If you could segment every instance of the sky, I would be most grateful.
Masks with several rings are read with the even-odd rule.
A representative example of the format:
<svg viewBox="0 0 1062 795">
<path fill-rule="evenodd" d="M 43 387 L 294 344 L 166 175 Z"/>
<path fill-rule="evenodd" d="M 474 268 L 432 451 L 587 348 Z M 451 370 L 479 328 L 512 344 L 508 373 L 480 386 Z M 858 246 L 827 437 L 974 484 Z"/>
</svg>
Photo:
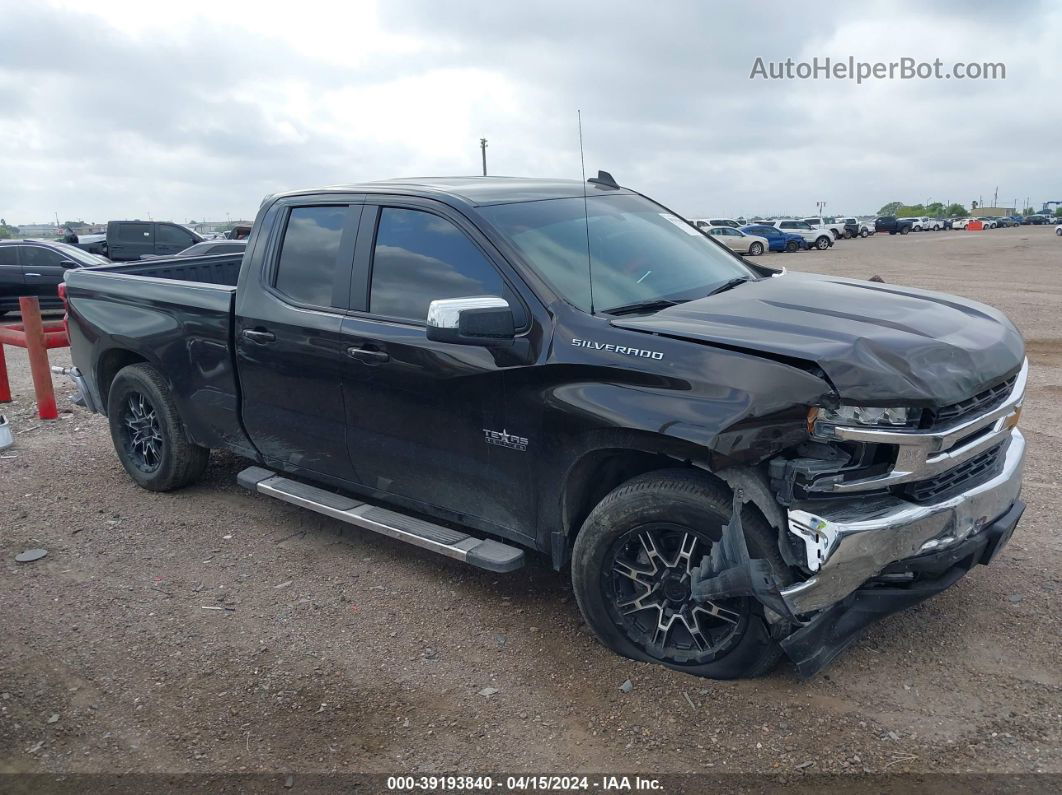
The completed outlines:
<svg viewBox="0 0 1062 795">
<path fill-rule="evenodd" d="M 224 0 L 51 2 L 0 1 L 0 216 L 10 223 L 138 218 L 179 221 L 252 217 L 263 197 L 278 191 L 398 177 L 481 173 L 479 138 L 486 137 L 490 174 L 580 178 L 578 110 L 582 112 L 586 175 L 601 169 L 688 217 L 813 213 L 825 201 L 825 214 L 871 214 L 888 201 L 990 201 L 998 187 L 1000 205 L 1062 199 L 1061 2 L 942 2 L 905 4 L 664 2 L 397 0 L 331 3 Z M 766 79 L 750 77 L 755 64 L 816 59 L 923 62 L 1004 63 L 1005 80 Z"/>
</svg>

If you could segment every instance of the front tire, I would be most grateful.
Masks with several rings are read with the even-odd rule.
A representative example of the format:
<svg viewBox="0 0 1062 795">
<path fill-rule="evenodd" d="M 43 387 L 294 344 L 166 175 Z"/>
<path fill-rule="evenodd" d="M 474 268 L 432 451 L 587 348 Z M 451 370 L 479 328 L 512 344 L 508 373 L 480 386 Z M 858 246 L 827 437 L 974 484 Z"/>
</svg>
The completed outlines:
<svg viewBox="0 0 1062 795">
<path fill-rule="evenodd" d="M 898 231 L 902 235 L 906 235 L 910 233 L 911 231 L 911 227 L 909 226 L 904 226 Z"/>
<path fill-rule="evenodd" d="M 154 366 L 142 363 L 128 366 L 119 371 L 109 390 L 107 410 L 112 440 L 119 459 L 130 477 L 142 488 L 162 492 L 174 490 L 191 484 L 201 477 L 208 463 L 209 450 L 190 442 L 165 380 Z"/>
<path fill-rule="evenodd" d="M 737 597 L 697 603 L 689 595 L 690 572 L 719 540 L 731 513 L 731 493 L 703 474 L 689 470 L 665 470 L 641 475 L 619 486 L 600 502 L 584 523 L 572 551 L 573 591 L 588 626 L 604 645 L 627 658 L 658 663 L 690 674 L 720 679 L 758 676 L 770 671 L 782 654 L 761 607 L 754 597 Z M 786 584 L 791 578 L 777 548 L 777 534 L 757 512 L 746 507 L 741 517 L 751 557 L 769 560 L 776 575 Z"/>
<path fill-rule="evenodd" d="M 860 238 L 865 238 L 869 236 L 869 230 L 865 229 L 861 229 L 859 233 Z"/>
<path fill-rule="evenodd" d="M 816 247 L 820 250 L 826 250 L 832 245 L 832 241 L 827 236 L 823 235 L 816 239 Z"/>
<path fill-rule="evenodd" d="M 758 256 L 763 254 L 764 248 L 762 244 L 758 242 L 753 242 L 749 248 L 749 254 L 752 256 Z"/>
</svg>

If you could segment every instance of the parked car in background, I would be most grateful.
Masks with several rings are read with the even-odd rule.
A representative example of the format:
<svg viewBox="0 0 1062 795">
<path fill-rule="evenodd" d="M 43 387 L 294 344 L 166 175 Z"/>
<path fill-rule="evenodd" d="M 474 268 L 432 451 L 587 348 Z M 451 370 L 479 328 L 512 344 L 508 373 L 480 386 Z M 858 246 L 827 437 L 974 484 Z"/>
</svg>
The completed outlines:
<svg viewBox="0 0 1062 795">
<path fill-rule="evenodd" d="M 108 221 L 106 236 L 79 236 L 77 246 L 87 251 L 104 256 L 113 261 L 125 261 L 138 260 L 144 255 L 154 255 L 165 256 L 174 255 L 196 243 L 202 242 L 204 238 L 194 231 L 177 223 L 133 220 L 135 221 Z"/>
<path fill-rule="evenodd" d="M 1016 222 L 1008 216 L 1003 216 L 999 217 L 993 217 L 997 227 L 1000 228 L 1009 228 L 1015 226 Z"/>
<path fill-rule="evenodd" d="M 768 249 L 768 240 L 763 237 L 747 234 L 738 229 L 727 226 L 720 226 L 707 229 L 707 233 L 735 252 L 756 256 L 764 254 Z"/>
<path fill-rule="evenodd" d="M 1019 214 L 1014 214 L 1009 216 L 1013 222 L 1014 221 L 1015 225 L 1022 225 L 1024 222 L 1024 216 Z"/>
<path fill-rule="evenodd" d="M 809 247 L 808 242 L 799 234 L 784 231 L 767 224 L 752 224 L 741 227 L 741 232 L 767 239 L 769 251 L 783 251 L 791 253 Z"/>
<path fill-rule="evenodd" d="M 0 317 L 12 310 L 18 311 L 20 297 L 30 296 L 37 297 L 42 308 L 61 308 L 62 304 L 57 291 L 67 269 L 108 264 L 107 259 L 66 243 L 25 239 L 0 241 Z"/>
<path fill-rule="evenodd" d="M 776 219 L 766 223 L 783 231 L 800 235 L 811 246 L 824 250 L 832 246 L 834 241 L 831 231 L 816 229 L 802 220 L 788 219 Z"/>
<path fill-rule="evenodd" d="M 697 219 L 693 220 L 694 225 L 701 229 L 705 229 L 721 227 L 727 227 L 735 229 L 739 229 L 743 225 L 734 219 L 722 218 L 712 218 L 710 219 Z"/>
<path fill-rule="evenodd" d="M 228 240 L 223 239 L 210 240 L 195 244 L 173 256 L 182 257 L 193 257 L 224 254 L 241 253 L 246 249 L 246 240 Z M 144 260 L 157 258 L 170 255 L 143 255 L 140 259 Z"/>
<path fill-rule="evenodd" d="M 1023 224 L 1028 225 L 1042 225 L 1050 222 L 1046 216 L 1038 214 L 1024 216 Z"/>
<path fill-rule="evenodd" d="M 842 238 L 844 234 L 844 225 L 836 219 L 832 217 L 811 217 L 801 219 L 814 229 L 828 230 L 833 236 L 834 240 Z"/>
<path fill-rule="evenodd" d="M 1060 224 L 1055 227 L 1055 234 L 1061 236 L 1062 236 L 1062 224 Z"/>
<path fill-rule="evenodd" d="M 853 217 L 844 217 L 838 219 L 843 225 L 845 238 L 866 237 L 873 231 L 868 224 Z"/>
<path fill-rule="evenodd" d="M 891 235 L 897 234 L 906 235 L 912 231 L 913 219 L 909 218 L 900 218 L 891 216 L 880 216 L 875 221 L 875 228 L 878 233 L 887 232 Z"/>
<path fill-rule="evenodd" d="M 995 217 L 985 216 L 980 216 L 975 219 L 981 221 L 984 229 L 992 229 L 996 228 L 997 224 Z"/>
</svg>

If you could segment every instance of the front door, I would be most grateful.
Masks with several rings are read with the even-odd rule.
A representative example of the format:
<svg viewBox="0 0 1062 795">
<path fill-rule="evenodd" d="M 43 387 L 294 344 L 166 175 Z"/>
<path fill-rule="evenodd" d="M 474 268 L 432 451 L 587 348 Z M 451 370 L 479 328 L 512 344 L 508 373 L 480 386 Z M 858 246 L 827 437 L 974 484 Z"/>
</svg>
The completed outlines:
<svg viewBox="0 0 1062 795">
<path fill-rule="evenodd" d="M 393 495 L 430 511 L 437 507 L 461 520 L 510 536 L 532 536 L 534 509 L 531 465 L 539 440 L 530 438 L 529 423 L 508 413 L 506 383 L 518 365 L 487 348 L 429 341 L 424 328 L 429 303 L 437 299 L 490 295 L 505 298 L 515 313 L 518 328 L 530 325 L 529 312 L 497 264 L 501 259 L 468 222 L 444 208 L 395 199 L 394 205 L 367 206 L 352 280 L 351 313 L 342 326 L 351 365 L 343 379 L 349 453 L 356 481 L 382 496 Z"/>
<path fill-rule="evenodd" d="M 165 223 L 156 223 L 155 234 L 155 254 L 167 256 L 176 254 L 193 245 L 197 242 L 190 232 L 177 224 Z"/>
<path fill-rule="evenodd" d="M 345 442 L 345 417 L 342 381 L 354 364 L 346 352 L 349 343 L 341 330 L 348 296 L 355 237 L 362 206 L 345 201 L 329 203 L 283 200 L 272 207 L 264 225 L 284 229 L 274 240 L 259 239 L 255 245 L 264 247 L 261 287 L 237 290 L 236 326 L 235 333 L 244 425 L 251 439 L 270 465 L 297 474 L 304 470 L 309 476 L 351 482 L 351 465 Z M 247 278 L 258 278 L 257 270 Z"/>
<path fill-rule="evenodd" d="M 20 255 L 26 294 L 38 297 L 42 306 L 55 306 L 61 304 L 58 294 L 58 285 L 62 282 L 66 268 L 71 266 L 63 264 L 71 262 L 58 252 L 43 246 L 33 245 L 25 245 L 21 247 Z"/>
</svg>

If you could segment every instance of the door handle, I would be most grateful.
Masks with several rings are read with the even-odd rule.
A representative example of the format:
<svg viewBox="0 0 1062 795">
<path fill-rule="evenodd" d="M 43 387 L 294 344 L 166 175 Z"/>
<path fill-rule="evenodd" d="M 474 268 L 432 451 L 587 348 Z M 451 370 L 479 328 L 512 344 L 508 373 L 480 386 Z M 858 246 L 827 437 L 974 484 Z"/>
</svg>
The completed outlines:
<svg viewBox="0 0 1062 795">
<path fill-rule="evenodd" d="M 267 331 L 246 329 L 246 330 L 242 331 L 242 336 L 249 341 L 261 344 L 265 344 L 274 342 L 276 338 L 274 333 Z"/>
<path fill-rule="evenodd" d="M 40 277 L 41 275 L 40 273 L 32 272 L 25 272 L 24 275 L 26 277 Z"/>
<path fill-rule="evenodd" d="M 385 351 L 357 346 L 349 346 L 346 351 L 347 355 L 355 359 L 369 363 L 380 363 L 390 361 L 390 356 Z"/>
</svg>

